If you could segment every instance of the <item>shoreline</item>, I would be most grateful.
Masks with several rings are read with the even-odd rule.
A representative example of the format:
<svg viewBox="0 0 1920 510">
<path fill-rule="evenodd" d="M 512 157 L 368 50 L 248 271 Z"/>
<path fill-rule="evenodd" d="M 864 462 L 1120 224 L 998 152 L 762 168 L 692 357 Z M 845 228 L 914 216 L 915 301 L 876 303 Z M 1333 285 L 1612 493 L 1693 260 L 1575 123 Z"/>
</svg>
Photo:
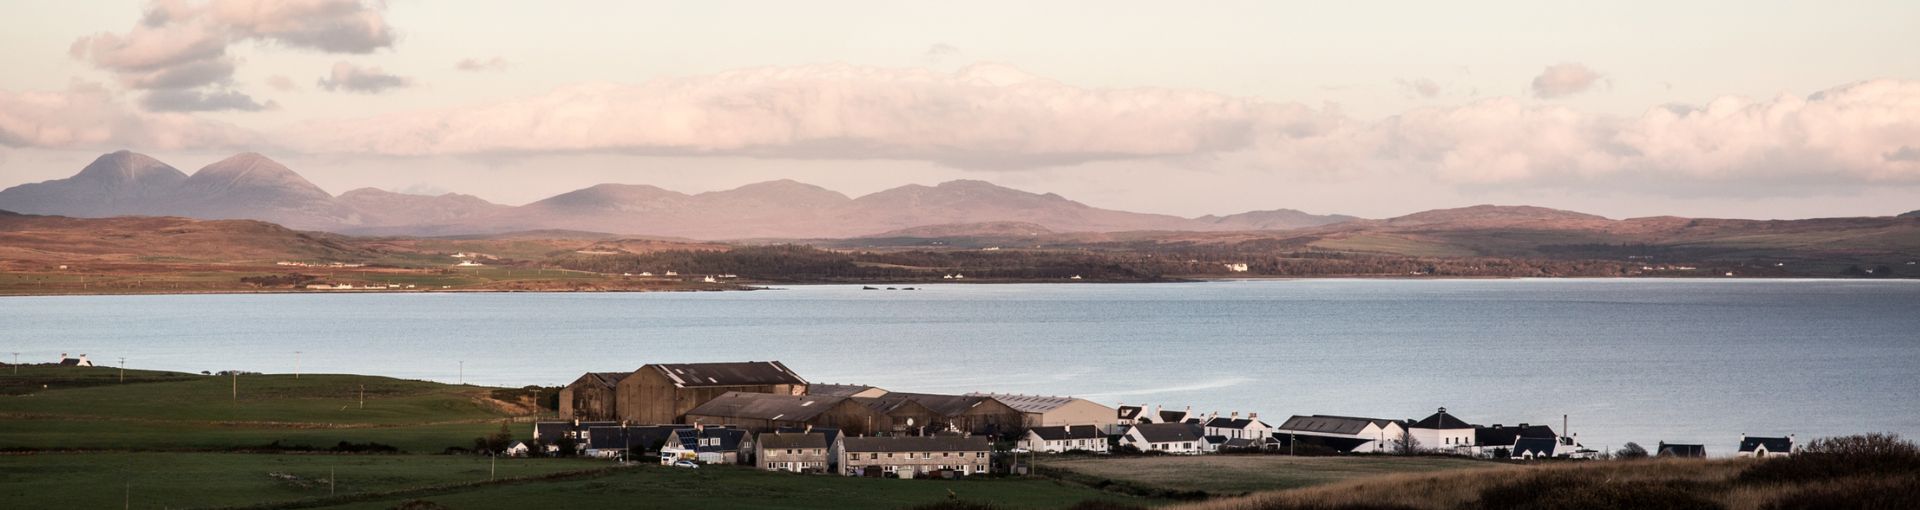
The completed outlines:
<svg viewBox="0 0 1920 510">
<path fill-rule="evenodd" d="M 756 282 L 752 284 L 738 284 L 736 288 L 568 289 L 460 289 L 362 290 L 248 289 L 142 292 L 0 292 L 0 299 L 20 297 L 220 295 L 285 294 L 310 295 L 351 295 L 521 293 L 573 294 L 578 293 L 684 293 L 766 291 L 788 286 L 897 286 L 966 285 L 1089 285 L 1162 284 L 1216 282 L 1304 281 L 1321 280 L 1378 281 L 1483 281 L 1506 280 L 1629 281 L 1709 281 L 1732 282 L 1741 281 L 1862 282 L 1920 282 L 1920 278 L 1899 277 L 1889 278 L 1861 278 L 1769 276 L 1763 277 L 1676 276 L 1432 276 L 1384 275 L 1326 275 L 1322 276 L 1190 276 L 1153 280 L 1082 280 L 1068 281 L 1046 280 L 995 280 L 907 282 Z"/>
</svg>

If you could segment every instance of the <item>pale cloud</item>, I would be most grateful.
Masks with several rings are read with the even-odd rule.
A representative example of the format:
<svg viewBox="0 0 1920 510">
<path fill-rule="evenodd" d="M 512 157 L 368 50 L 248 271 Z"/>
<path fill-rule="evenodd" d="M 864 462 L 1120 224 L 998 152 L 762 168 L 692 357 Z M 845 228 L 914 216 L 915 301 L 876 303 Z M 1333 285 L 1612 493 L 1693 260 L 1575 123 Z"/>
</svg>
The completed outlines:
<svg viewBox="0 0 1920 510">
<path fill-rule="evenodd" d="M 1541 98 L 1558 98 L 1587 91 L 1602 79 L 1602 75 L 1584 65 L 1576 63 L 1561 63 L 1547 68 L 1531 81 L 1531 88 L 1534 95 Z"/>
<path fill-rule="evenodd" d="M 490 58 L 483 59 L 473 58 L 466 58 L 456 62 L 455 69 L 458 70 L 472 72 L 495 71 L 503 71 L 509 67 L 509 63 L 502 57 L 495 56 Z"/>
<path fill-rule="evenodd" d="M 141 105 L 148 110 L 158 112 L 220 111 L 224 110 L 239 111 L 258 111 L 278 107 L 271 101 L 262 103 L 245 94 L 229 90 L 216 90 L 208 91 L 189 89 L 150 90 L 141 100 Z"/>
<path fill-rule="evenodd" d="M 1430 178 L 1445 184 L 1568 187 L 1658 185 L 1679 181 L 1765 184 L 1920 182 L 1920 164 L 1905 158 L 1920 135 L 1920 82 L 1881 80 L 1846 85 L 1805 96 L 1786 95 L 1762 101 L 1727 96 L 1697 107 L 1655 106 L 1637 117 L 1593 114 L 1562 106 L 1533 104 L 1518 98 L 1493 98 L 1455 106 L 1416 109 L 1373 122 L 1352 118 L 1332 109 L 1173 89 L 1094 89 L 1071 86 L 999 65 L 975 65 L 952 73 L 836 64 L 747 70 L 634 84 L 592 83 L 563 87 L 546 94 L 487 104 L 300 125 L 280 136 L 316 152 L 410 156 L 581 153 L 810 159 L 889 159 L 931 161 L 959 169 L 1014 170 L 1130 160 L 1160 159 L 1191 167 L 1232 163 L 1283 175 L 1363 175 Z"/>
<path fill-rule="evenodd" d="M 220 0 L 195 4 L 180 0 L 157 0 L 150 3 L 142 20 L 125 33 L 104 32 L 79 38 L 70 46 L 70 55 L 114 74 L 120 85 L 131 89 L 155 91 L 147 104 L 182 106 L 202 105 L 212 109 L 248 109 L 235 106 L 260 103 L 231 88 L 237 62 L 227 51 L 229 46 L 246 41 L 330 53 L 363 54 L 391 46 L 396 36 L 384 19 L 385 3 L 354 0 L 284 0 L 276 1 Z M 209 101 L 182 101 L 192 97 L 216 99 Z"/>
<path fill-rule="evenodd" d="M 332 68 L 330 75 L 319 79 L 317 83 L 321 88 L 330 91 L 340 91 L 373 94 L 396 88 L 402 88 L 410 85 L 411 81 L 407 78 L 385 73 L 380 67 L 360 67 L 344 61 L 336 63 Z"/>
<path fill-rule="evenodd" d="M 269 77 L 265 81 L 268 86 L 280 91 L 290 91 L 298 89 L 298 85 L 290 78 L 284 75 L 274 75 Z"/>
<path fill-rule="evenodd" d="M 936 63 L 955 58 L 961 56 L 961 50 L 957 47 L 943 43 L 936 43 L 931 45 L 925 50 L 923 55 L 926 60 Z"/>
<path fill-rule="evenodd" d="M 176 113 L 151 113 L 128 107 L 106 88 L 92 84 L 78 84 L 65 91 L 0 92 L 0 145 L 15 147 L 93 149 L 137 148 L 142 150 L 213 149 L 249 146 L 255 139 L 253 134 L 231 125 Z"/>
<path fill-rule="evenodd" d="M 1422 98 L 1432 98 L 1438 95 L 1441 88 L 1439 84 L 1432 80 L 1427 78 L 1420 78 L 1416 79 L 1405 79 L 1397 80 L 1396 83 L 1405 90 Z"/>
</svg>

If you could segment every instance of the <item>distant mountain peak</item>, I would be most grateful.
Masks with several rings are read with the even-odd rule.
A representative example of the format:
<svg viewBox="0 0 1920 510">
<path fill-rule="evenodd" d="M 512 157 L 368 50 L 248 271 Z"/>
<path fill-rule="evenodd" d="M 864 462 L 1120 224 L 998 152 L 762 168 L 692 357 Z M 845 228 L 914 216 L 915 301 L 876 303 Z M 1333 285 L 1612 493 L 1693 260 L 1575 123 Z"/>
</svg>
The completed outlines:
<svg viewBox="0 0 1920 510">
<path fill-rule="evenodd" d="M 1564 210 L 1533 206 L 1507 206 L 1483 204 L 1467 207 L 1429 210 L 1388 219 L 1387 223 L 1397 225 L 1413 225 L 1447 223 L 1505 224 L 1535 222 L 1570 221 L 1610 221 L 1601 216 Z"/>
<path fill-rule="evenodd" d="M 97 182 L 125 182 L 162 181 L 145 183 L 173 185 L 187 178 L 186 173 L 146 155 L 126 150 L 121 150 L 101 155 L 81 170 L 73 179 Z"/>
</svg>

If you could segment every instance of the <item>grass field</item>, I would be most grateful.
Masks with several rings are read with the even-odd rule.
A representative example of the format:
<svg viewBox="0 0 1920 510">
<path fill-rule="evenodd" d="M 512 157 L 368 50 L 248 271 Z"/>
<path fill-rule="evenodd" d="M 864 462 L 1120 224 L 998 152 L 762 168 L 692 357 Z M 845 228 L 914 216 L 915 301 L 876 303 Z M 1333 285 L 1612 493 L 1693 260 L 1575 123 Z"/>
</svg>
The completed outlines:
<svg viewBox="0 0 1920 510">
<path fill-rule="evenodd" d="M 1405 457 L 1371 456 L 1306 457 L 1273 455 L 1211 455 L 1207 456 L 1179 456 L 1084 458 L 1054 460 L 1040 459 L 1042 468 L 1061 469 L 1084 475 L 1172 490 L 1200 490 L 1215 494 L 1239 494 L 1260 491 L 1290 489 L 1395 473 L 1412 473 L 1464 469 L 1495 469 L 1513 466 L 1508 464 L 1453 457 Z"/>
<path fill-rule="evenodd" d="M 1005 509 L 1058 509 L 1089 500 L 1119 501 L 1142 506 L 1155 506 L 1165 502 L 1123 496 L 1037 478 L 956 480 L 901 480 L 789 474 L 758 471 L 742 467 L 708 467 L 692 470 L 646 465 L 594 477 L 521 484 L 501 484 L 447 491 L 430 491 L 319 508 L 366 509 L 387 509 L 409 500 L 426 500 L 453 508 L 685 508 L 714 509 L 891 509 L 944 501 L 950 492 L 965 501 L 990 503 Z"/>
<path fill-rule="evenodd" d="M 331 490 L 340 495 L 388 491 L 420 486 L 487 481 L 490 475 L 488 459 L 482 457 L 430 455 L 284 455 L 200 453 L 71 453 L 0 456 L 0 499 L 7 508 L 119 508 L 125 500 L 136 508 L 178 508 L 234 506 L 287 502 L 328 496 L 330 472 L 334 482 Z M 494 467 L 494 477 L 513 478 L 606 467 L 606 462 L 578 459 L 501 459 Z"/>
</svg>

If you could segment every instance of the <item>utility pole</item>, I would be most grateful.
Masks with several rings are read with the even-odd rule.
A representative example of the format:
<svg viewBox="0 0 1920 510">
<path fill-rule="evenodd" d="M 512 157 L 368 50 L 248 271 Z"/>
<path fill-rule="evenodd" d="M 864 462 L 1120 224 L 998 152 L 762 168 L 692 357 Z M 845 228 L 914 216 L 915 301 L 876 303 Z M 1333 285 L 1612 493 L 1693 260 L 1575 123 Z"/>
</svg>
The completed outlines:
<svg viewBox="0 0 1920 510">
<path fill-rule="evenodd" d="M 125 357 L 119 357 L 119 382 L 124 384 Z"/>
<path fill-rule="evenodd" d="M 458 384 L 464 385 L 464 360 L 459 361 Z"/>
<path fill-rule="evenodd" d="M 364 384 L 359 384 L 359 409 L 364 409 L 364 404 L 365 400 L 364 395 Z"/>
<path fill-rule="evenodd" d="M 495 466 L 497 462 L 497 454 L 489 457 L 490 458 L 489 475 L 489 481 L 496 481 L 495 472 Z"/>
<path fill-rule="evenodd" d="M 13 357 L 13 361 L 12 366 L 14 375 L 18 375 L 19 369 L 19 364 L 18 360 L 19 352 L 12 352 Z"/>
<path fill-rule="evenodd" d="M 329 495 L 330 497 L 335 495 L 336 475 L 336 471 L 335 466 L 330 465 L 329 474 Z"/>
<path fill-rule="evenodd" d="M 294 374 L 296 379 L 300 379 L 300 355 L 303 351 L 295 351 L 295 367 Z"/>
<path fill-rule="evenodd" d="M 237 405 L 237 382 L 238 370 L 231 370 L 230 372 L 232 379 L 232 396 L 233 400 Z"/>
</svg>

